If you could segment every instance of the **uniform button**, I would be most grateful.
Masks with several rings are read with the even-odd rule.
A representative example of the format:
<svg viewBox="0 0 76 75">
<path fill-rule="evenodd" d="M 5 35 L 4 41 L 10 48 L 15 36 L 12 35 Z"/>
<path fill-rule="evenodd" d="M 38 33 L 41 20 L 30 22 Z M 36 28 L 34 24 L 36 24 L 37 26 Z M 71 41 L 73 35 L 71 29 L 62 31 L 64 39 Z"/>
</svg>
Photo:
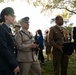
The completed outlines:
<svg viewBox="0 0 76 75">
<path fill-rule="evenodd" d="M 16 53 L 15 50 L 14 53 Z"/>
</svg>

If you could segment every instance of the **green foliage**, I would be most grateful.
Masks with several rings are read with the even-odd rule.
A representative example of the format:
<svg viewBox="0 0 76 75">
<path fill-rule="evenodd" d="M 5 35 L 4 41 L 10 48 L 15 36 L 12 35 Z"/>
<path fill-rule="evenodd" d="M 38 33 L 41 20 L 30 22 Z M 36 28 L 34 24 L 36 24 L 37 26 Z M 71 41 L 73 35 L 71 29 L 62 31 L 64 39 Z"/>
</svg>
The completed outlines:
<svg viewBox="0 0 76 75">
<path fill-rule="evenodd" d="M 65 9 L 70 12 L 76 14 L 76 0 L 34 0 L 36 1 L 32 0 L 33 5 L 36 7 L 37 6 L 41 6 L 42 8 L 42 10 L 43 12 L 49 10 L 47 9 L 51 10 L 49 9 Z M 49 11 L 51 12 L 53 10 Z M 31 2 L 31 1 L 30 0 L 30 2 Z"/>
<path fill-rule="evenodd" d="M 72 27 L 68 26 L 69 27 L 65 27 L 69 32 L 70 34 L 72 31 Z"/>
<path fill-rule="evenodd" d="M 76 7 L 76 0 L 75 0 L 72 2 L 72 6 L 75 7 Z"/>
<path fill-rule="evenodd" d="M 2 2 L 4 2 L 4 0 L 0 0 L 0 4 Z"/>
<path fill-rule="evenodd" d="M 67 75 L 76 75 L 76 53 L 73 53 L 71 56 L 69 56 L 68 70 L 67 70 Z M 53 62 L 52 61 L 47 61 L 45 60 L 45 64 L 44 65 L 41 65 L 41 73 L 43 73 L 41 75 L 53 75 Z M 34 75 L 30 72 L 30 74 L 29 75 Z M 45 58 L 46 59 L 46 58 Z"/>
<path fill-rule="evenodd" d="M 35 7 L 38 6 L 42 8 L 41 10 L 42 12 L 46 12 L 47 10 L 47 13 L 49 9 L 50 13 L 53 9 L 64 9 L 72 13 L 76 14 L 76 0 L 24 0 L 24 1 L 29 3 L 27 4 L 31 4 L 32 3 Z M 6 2 L 13 1 L 17 1 L 15 0 L 0 0 L 0 2 Z"/>
<path fill-rule="evenodd" d="M 0 0 L 0 3 L 3 2 L 15 1 L 16 0 Z"/>
<path fill-rule="evenodd" d="M 59 5 L 62 1 L 65 1 L 63 0 L 53 0 L 53 3 L 55 7 Z"/>
<path fill-rule="evenodd" d="M 30 4 L 30 0 L 27 0 L 28 4 Z"/>
</svg>

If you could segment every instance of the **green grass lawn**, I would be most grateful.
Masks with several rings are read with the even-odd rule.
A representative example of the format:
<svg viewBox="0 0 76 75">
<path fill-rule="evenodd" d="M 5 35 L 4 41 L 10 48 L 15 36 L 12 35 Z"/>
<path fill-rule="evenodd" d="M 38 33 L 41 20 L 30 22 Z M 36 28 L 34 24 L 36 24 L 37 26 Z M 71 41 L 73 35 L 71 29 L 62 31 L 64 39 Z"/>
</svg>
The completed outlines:
<svg viewBox="0 0 76 75">
<path fill-rule="evenodd" d="M 68 72 L 67 70 L 68 75 L 76 75 L 76 54 L 74 53 L 73 55 L 69 56 L 69 61 L 68 68 Z M 53 65 L 52 61 L 47 61 L 46 60 L 45 65 L 41 65 L 42 71 L 42 75 L 52 75 L 53 71 Z"/>
<path fill-rule="evenodd" d="M 45 64 L 43 65 L 41 65 L 41 70 L 42 74 L 40 75 L 52 75 L 53 73 L 53 62 L 51 61 L 46 61 L 46 56 L 44 52 L 45 60 Z M 72 54 L 74 55 L 69 56 L 69 61 L 68 68 L 68 72 L 67 70 L 68 75 L 76 75 L 76 53 Z M 33 75 L 30 71 L 29 75 Z M 18 73 L 17 75 L 19 75 Z"/>
<path fill-rule="evenodd" d="M 46 61 L 46 56 L 44 52 L 45 60 L 45 64 L 43 65 L 41 65 L 41 70 L 42 74 L 40 75 L 52 75 L 53 73 L 53 62 L 51 61 Z M 76 75 L 76 53 L 72 54 L 74 55 L 69 56 L 69 61 L 68 68 L 68 72 L 67 70 L 68 75 Z M 29 75 L 33 75 L 30 71 Z M 18 74 L 17 73 L 17 75 L 18 75 Z"/>
<path fill-rule="evenodd" d="M 76 53 L 75 53 L 69 57 L 69 61 L 68 68 L 68 75 L 76 75 Z"/>
<path fill-rule="evenodd" d="M 45 64 L 43 65 L 41 65 L 41 70 L 42 74 L 40 75 L 52 75 L 53 73 L 53 62 L 51 61 L 46 61 L 46 54 L 45 57 Z M 69 56 L 69 61 L 68 68 L 68 72 L 67 70 L 68 75 L 76 75 L 76 54 L 74 53 L 73 55 Z M 33 74 L 28 74 L 31 75 Z"/>
<path fill-rule="evenodd" d="M 44 65 L 41 65 L 41 69 L 42 75 L 52 75 L 53 71 L 53 68 L 52 61 L 46 61 Z"/>
</svg>

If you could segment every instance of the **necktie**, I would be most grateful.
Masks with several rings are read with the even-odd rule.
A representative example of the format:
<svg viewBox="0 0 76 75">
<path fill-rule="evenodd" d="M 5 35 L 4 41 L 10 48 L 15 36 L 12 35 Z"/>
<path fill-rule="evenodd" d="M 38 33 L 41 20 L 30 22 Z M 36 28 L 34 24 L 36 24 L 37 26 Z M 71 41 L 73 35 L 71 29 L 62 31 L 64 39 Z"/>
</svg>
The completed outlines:
<svg viewBox="0 0 76 75">
<path fill-rule="evenodd" d="M 11 28 L 9 28 L 9 32 L 12 33 L 11 30 Z"/>
<path fill-rule="evenodd" d="M 11 28 L 9 28 L 9 33 L 12 37 L 13 36 Z"/>
</svg>

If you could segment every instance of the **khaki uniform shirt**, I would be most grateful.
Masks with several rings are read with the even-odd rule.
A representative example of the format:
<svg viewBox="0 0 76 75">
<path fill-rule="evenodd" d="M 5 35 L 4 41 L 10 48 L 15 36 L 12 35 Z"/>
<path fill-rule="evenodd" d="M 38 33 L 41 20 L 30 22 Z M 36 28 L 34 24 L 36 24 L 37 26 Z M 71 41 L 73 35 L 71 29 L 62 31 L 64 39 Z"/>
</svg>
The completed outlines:
<svg viewBox="0 0 76 75">
<path fill-rule="evenodd" d="M 49 33 L 49 42 L 51 46 L 52 44 L 53 48 L 53 54 L 57 54 L 62 53 L 60 52 L 62 51 L 58 50 L 58 46 L 62 46 L 64 42 L 64 37 L 63 30 L 61 29 L 56 25 L 52 27 L 51 26 Z"/>
<path fill-rule="evenodd" d="M 33 43 L 34 40 L 33 40 L 33 36 L 32 33 L 25 29 L 18 32 L 16 35 L 16 43 L 17 43 L 17 48 L 18 48 L 17 60 L 18 60 L 18 62 L 32 62 L 32 61 L 37 61 L 37 57 L 36 57 L 35 51 L 33 49 L 30 48 L 30 45 Z M 25 34 L 25 33 L 27 33 Z M 26 34 L 28 34 L 26 35 Z M 24 33 L 23 33 L 24 32 Z M 28 35 L 28 36 L 27 35 Z"/>
</svg>

